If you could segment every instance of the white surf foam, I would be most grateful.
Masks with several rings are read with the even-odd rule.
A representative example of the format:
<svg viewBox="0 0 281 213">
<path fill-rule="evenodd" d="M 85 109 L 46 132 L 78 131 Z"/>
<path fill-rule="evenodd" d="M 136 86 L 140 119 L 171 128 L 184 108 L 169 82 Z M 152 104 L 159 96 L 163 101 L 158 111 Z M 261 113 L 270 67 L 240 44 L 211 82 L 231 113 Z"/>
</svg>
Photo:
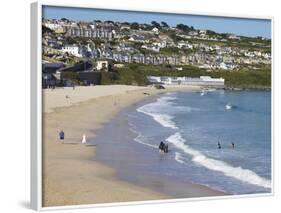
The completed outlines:
<svg viewBox="0 0 281 213">
<path fill-rule="evenodd" d="M 131 128 L 129 129 L 136 134 L 137 134 L 137 137 L 134 138 L 135 141 L 139 143 L 153 148 L 157 148 L 158 150 L 158 146 L 157 145 L 153 145 L 148 143 L 146 143 L 142 140 L 143 136 L 142 134 Z"/>
<path fill-rule="evenodd" d="M 178 129 L 175 123 L 172 120 L 173 118 L 174 117 L 166 114 L 154 113 L 148 112 L 139 108 L 136 110 L 139 112 L 141 112 L 152 117 L 155 121 L 161 124 L 162 126 L 174 129 Z"/>
<path fill-rule="evenodd" d="M 186 153 L 192 156 L 192 160 L 197 163 L 211 170 L 222 172 L 223 174 L 227 176 L 232 177 L 241 181 L 256 185 L 261 186 L 265 188 L 271 188 L 271 181 L 259 176 L 259 175 L 252 171 L 248 169 L 244 169 L 241 167 L 234 167 L 224 162 L 210 158 L 206 156 L 200 152 L 191 148 L 183 142 L 187 142 L 185 140 L 179 132 L 177 132 L 166 139 L 166 141 L 170 142 L 171 143 L 176 147 L 182 150 Z"/>
<path fill-rule="evenodd" d="M 139 143 L 153 148 L 158 148 L 158 146 L 143 142 L 141 139 L 142 136 L 140 135 L 138 135 L 134 140 Z"/>
<path fill-rule="evenodd" d="M 181 159 L 183 159 L 182 155 L 178 152 L 175 152 L 175 160 L 180 163 L 182 164 L 185 162 Z"/>
<path fill-rule="evenodd" d="M 137 111 L 145 114 L 150 116 L 157 122 L 163 126 L 166 127 L 174 129 L 178 129 L 175 122 L 173 120 L 174 116 L 172 116 L 173 113 L 192 112 L 190 111 L 201 110 L 199 109 L 190 107 L 182 106 L 175 106 L 173 102 L 171 101 L 176 99 L 176 97 L 167 96 L 163 96 L 163 97 L 157 99 L 157 101 L 152 103 L 147 104 L 138 108 Z"/>
</svg>

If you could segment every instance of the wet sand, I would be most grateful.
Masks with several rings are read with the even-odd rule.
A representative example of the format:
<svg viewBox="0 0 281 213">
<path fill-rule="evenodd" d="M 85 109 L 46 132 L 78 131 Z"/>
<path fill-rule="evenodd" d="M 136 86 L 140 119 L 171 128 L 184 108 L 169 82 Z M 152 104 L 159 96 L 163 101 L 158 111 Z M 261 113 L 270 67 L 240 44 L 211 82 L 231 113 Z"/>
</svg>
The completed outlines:
<svg viewBox="0 0 281 213">
<path fill-rule="evenodd" d="M 190 91 L 199 89 L 198 87 L 172 88 L 168 88 L 164 91 L 155 89 L 151 87 L 111 86 L 98 86 L 98 87 L 72 88 L 43 91 L 44 104 L 43 123 L 43 207 L 69 205 L 135 201 L 170 199 L 174 197 L 167 194 L 120 179 L 114 169 L 94 159 L 95 154 L 99 151 L 99 145 L 95 146 L 89 146 L 81 144 L 82 135 L 86 134 L 88 143 L 95 144 L 96 131 L 100 129 L 113 118 L 120 110 L 148 97 L 162 92 L 182 90 Z M 65 133 L 65 139 L 63 144 L 58 138 L 58 132 L 63 129 Z M 198 192 L 201 186 L 195 186 L 191 191 Z M 220 195 L 222 193 L 212 190 L 213 195 Z M 201 191 L 203 196 L 205 192 Z"/>
</svg>

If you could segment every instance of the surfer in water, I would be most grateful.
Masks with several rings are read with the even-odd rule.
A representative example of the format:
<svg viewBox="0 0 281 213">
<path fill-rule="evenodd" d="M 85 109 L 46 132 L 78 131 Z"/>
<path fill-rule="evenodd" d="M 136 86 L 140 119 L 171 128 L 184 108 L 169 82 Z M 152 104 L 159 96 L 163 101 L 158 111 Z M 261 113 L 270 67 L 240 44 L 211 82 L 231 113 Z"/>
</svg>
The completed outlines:
<svg viewBox="0 0 281 213">
<path fill-rule="evenodd" d="M 220 142 L 218 142 L 218 149 L 221 149 L 222 148 Z"/>
</svg>

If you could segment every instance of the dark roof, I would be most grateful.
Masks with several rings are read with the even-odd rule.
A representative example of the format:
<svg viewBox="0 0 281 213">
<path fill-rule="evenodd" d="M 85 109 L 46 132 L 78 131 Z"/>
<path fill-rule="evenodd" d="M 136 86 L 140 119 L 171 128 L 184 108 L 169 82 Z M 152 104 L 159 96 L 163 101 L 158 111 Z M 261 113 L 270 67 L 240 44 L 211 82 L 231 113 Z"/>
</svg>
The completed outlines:
<svg viewBox="0 0 281 213">
<path fill-rule="evenodd" d="M 64 72 L 77 72 L 82 71 L 89 70 L 93 68 L 93 66 L 92 62 L 88 61 L 84 62 L 81 62 L 74 65 L 73 65 L 66 67 L 60 69 L 59 71 Z"/>
<path fill-rule="evenodd" d="M 60 62 L 61 63 L 46 63 L 42 65 L 44 69 L 45 68 L 59 68 L 64 67 L 64 63 Z"/>
<path fill-rule="evenodd" d="M 46 64 L 42 64 L 42 72 L 45 73 L 54 73 L 59 69 L 65 66 L 64 63 L 44 63 Z"/>
<path fill-rule="evenodd" d="M 82 81 L 87 81 L 91 82 L 95 84 L 100 84 L 101 77 L 101 73 L 99 72 L 78 72 L 79 80 Z"/>
</svg>

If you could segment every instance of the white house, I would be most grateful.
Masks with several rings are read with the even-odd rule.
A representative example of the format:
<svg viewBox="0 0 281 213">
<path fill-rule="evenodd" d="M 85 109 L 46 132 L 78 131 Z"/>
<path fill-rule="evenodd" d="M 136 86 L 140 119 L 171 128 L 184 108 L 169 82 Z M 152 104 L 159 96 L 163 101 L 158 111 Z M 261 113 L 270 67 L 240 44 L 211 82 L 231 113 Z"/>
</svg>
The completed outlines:
<svg viewBox="0 0 281 213">
<path fill-rule="evenodd" d="M 185 47 L 186 45 L 187 44 L 183 41 L 181 41 L 177 43 L 177 47 L 180 48 L 180 49 Z"/>
<path fill-rule="evenodd" d="M 249 57 L 253 57 L 251 58 L 255 57 L 255 54 L 253 52 L 247 51 L 249 52 L 245 52 L 244 55 L 244 56 Z"/>
<path fill-rule="evenodd" d="M 267 59 L 270 59 L 271 58 L 271 54 L 269 53 L 262 53 L 262 56 Z"/>
<path fill-rule="evenodd" d="M 114 67 L 118 68 L 122 68 L 126 65 L 122 64 L 114 64 Z"/>
<path fill-rule="evenodd" d="M 196 31 L 190 31 L 188 34 L 191 36 L 198 36 L 198 32 Z"/>
<path fill-rule="evenodd" d="M 167 46 L 167 42 L 165 41 L 160 41 L 162 42 L 157 42 L 153 44 L 156 45 L 161 48 L 165 48 Z"/>
<path fill-rule="evenodd" d="M 145 38 L 142 36 L 137 35 L 133 35 L 127 40 L 134 42 L 139 42 L 144 43 L 145 42 Z"/>
<path fill-rule="evenodd" d="M 151 83 L 161 83 L 161 77 L 159 76 L 147 76 L 148 81 Z"/>
<path fill-rule="evenodd" d="M 202 80 L 205 84 L 216 85 L 216 84 L 219 85 L 224 85 L 225 80 L 224 79 L 220 77 L 221 78 L 212 78 L 209 76 L 200 76 L 200 80 Z"/>
<path fill-rule="evenodd" d="M 58 28 L 62 26 L 56 23 L 46 22 L 48 23 L 44 23 L 45 26 L 53 30 L 57 29 Z"/>
<path fill-rule="evenodd" d="M 207 31 L 208 30 L 202 30 L 204 29 L 200 30 L 199 29 L 199 34 L 202 35 L 206 35 Z"/>
<path fill-rule="evenodd" d="M 177 47 L 181 49 L 182 48 L 184 48 L 193 49 L 193 45 L 183 41 L 181 41 L 177 43 Z"/>
<path fill-rule="evenodd" d="M 142 45 L 141 48 L 149 50 L 156 52 L 159 52 L 160 51 L 160 47 L 157 45 Z"/>
<path fill-rule="evenodd" d="M 45 26 L 54 31 L 60 33 L 64 32 L 64 29 L 61 24 L 49 22 L 43 24 L 45 25 Z"/>
<path fill-rule="evenodd" d="M 232 70 L 236 68 L 238 66 L 236 64 L 230 63 L 221 62 L 219 65 L 220 70 L 221 69 L 228 70 Z"/>
<path fill-rule="evenodd" d="M 96 67 L 98 71 L 102 70 L 103 69 L 107 71 L 108 71 L 108 61 L 106 60 L 98 60 L 97 62 L 97 66 Z"/>
<path fill-rule="evenodd" d="M 240 36 L 238 36 L 234 34 L 231 34 L 227 37 L 230 39 L 240 40 L 241 39 Z"/>
<path fill-rule="evenodd" d="M 223 62 L 221 62 L 219 66 L 220 69 L 224 69 L 224 70 L 228 69 L 226 64 Z"/>
<path fill-rule="evenodd" d="M 75 45 L 66 45 L 62 48 L 62 52 L 65 53 L 69 53 L 77 57 L 82 57 L 81 51 L 79 46 Z"/>
<path fill-rule="evenodd" d="M 158 34 L 159 34 L 159 29 L 155 27 L 152 29 L 152 31 L 153 33 Z"/>
</svg>

